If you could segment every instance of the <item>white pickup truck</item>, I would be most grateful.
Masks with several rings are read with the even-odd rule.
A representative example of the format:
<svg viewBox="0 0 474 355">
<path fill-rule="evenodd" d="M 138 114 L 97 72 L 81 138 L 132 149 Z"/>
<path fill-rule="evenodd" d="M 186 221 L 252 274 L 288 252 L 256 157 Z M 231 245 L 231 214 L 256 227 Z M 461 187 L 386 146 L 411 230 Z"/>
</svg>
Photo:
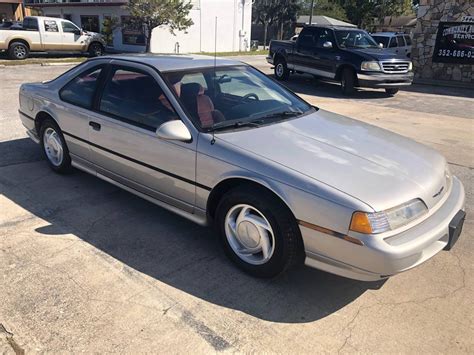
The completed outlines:
<svg viewBox="0 0 474 355">
<path fill-rule="evenodd" d="M 92 56 L 98 56 L 102 55 L 105 47 L 105 42 L 100 34 L 82 30 L 72 22 L 65 19 L 35 16 L 31 16 L 24 19 L 22 29 L 0 29 L 0 51 L 7 51 L 9 58 L 19 60 L 27 58 L 30 52 L 36 52 L 65 51 L 70 52 L 74 51 L 83 52 L 87 52 Z"/>
</svg>

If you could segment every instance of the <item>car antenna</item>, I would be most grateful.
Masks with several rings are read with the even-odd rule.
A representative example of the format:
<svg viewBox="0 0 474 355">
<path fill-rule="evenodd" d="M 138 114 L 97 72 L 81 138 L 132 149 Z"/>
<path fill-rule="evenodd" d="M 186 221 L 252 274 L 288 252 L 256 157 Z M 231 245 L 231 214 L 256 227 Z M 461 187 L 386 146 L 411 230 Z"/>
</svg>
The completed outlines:
<svg viewBox="0 0 474 355">
<path fill-rule="evenodd" d="M 216 82 L 216 66 L 217 48 L 217 15 L 215 18 L 215 42 L 214 61 L 214 78 L 213 82 L 214 88 L 213 87 L 214 94 L 215 96 Z M 214 145 L 216 140 L 215 139 L 215 130 L 213 130 L 212 133 L 211 145 Z"/>
</svg>

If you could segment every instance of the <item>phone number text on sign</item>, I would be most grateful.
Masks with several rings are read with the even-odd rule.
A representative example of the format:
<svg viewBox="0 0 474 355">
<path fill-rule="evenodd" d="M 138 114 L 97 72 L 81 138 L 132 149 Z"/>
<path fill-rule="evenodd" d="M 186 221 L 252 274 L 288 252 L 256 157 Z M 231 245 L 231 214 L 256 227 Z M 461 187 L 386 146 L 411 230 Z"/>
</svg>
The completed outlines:
<svg viewBox="0 0 474 355">
<path fill-rule="evenodd" d="M 474 53 L 468 50 L 469 51 L 461 50 L 460 50 L 438 49 L 438 57 L 443 57 L 462 58 L 474 58 Z"/>
</svg>

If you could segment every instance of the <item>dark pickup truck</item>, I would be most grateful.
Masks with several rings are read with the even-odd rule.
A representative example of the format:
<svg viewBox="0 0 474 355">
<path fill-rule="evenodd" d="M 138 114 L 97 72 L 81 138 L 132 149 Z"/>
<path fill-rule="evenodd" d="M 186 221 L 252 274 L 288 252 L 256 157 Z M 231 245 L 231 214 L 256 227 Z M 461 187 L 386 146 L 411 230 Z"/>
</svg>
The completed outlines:
<svg viewBox="0 0 474 355">
<path fill-rule="evenodd" d="M 413 78 L 412 63 L 408 60 L 388 52 L 379 46 L 366 31 L 348 27 L 322 26 L 311 25 L 304 27 L 296 41 L 271 41 L 267 61 L 274 65 L 275 77 L 279 80 L 288 80 L 290 73 L 307 73 L 315 76 L 340 82 L 343 93 L 347 95 L 352 94 L 356 87 L 384 88 L 388 95 L 395 95 L 401 86 L 411 85 Z"/>
</svg>

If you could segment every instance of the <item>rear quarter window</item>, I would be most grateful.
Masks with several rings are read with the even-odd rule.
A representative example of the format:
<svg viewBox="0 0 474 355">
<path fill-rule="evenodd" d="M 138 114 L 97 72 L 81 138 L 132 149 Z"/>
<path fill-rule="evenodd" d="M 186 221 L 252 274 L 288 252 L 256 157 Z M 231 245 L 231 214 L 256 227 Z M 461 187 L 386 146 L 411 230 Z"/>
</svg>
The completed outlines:
<svg viewBox="0 0 474 355">
<path fill-rule="evenodd" d="M 91 108 L 100 73 L 101 73 L 103 66 L 98 66 L 85 71 L 80 74 L 73 79 L 61 89 L 59 94 L 61 99 L 62 100 L 71 104 L 86 108 Z"/>
</svg>

